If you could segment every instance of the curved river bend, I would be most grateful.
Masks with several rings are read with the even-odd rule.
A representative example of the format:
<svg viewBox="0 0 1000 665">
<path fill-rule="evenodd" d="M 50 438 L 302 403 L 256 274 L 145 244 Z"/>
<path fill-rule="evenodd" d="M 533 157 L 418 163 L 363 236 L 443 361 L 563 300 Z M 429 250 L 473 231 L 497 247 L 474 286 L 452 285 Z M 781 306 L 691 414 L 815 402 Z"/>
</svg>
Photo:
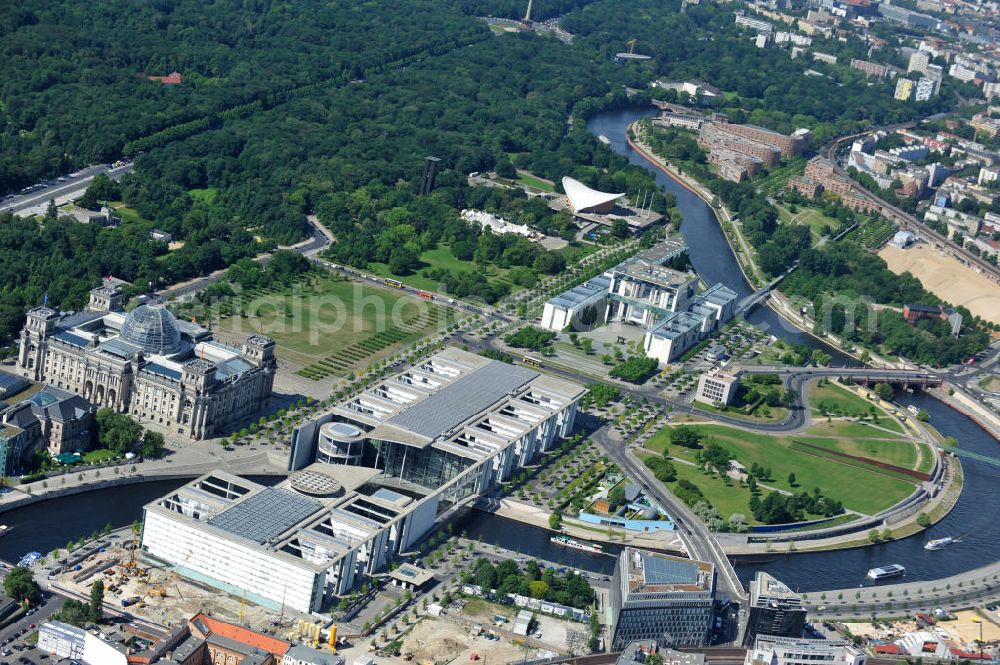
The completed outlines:
<svg viewBox="0 0 1000 665">
<path fill-rule="evenodd" d="M 773 554 L 769 560 L 735 565 L 742 580 L 747 581 L 758 570 L 766 570 L 794 588 L 807 591 L 848 587 L 862 583 L 868 568 L 895 562 L 906 566 L 908 580 L 930 580 L 957 574 L 994 562 L 1000 549 L 1000 492 L 994 491 L 998 470 L 976 459 L 962 458 L 966 486 L 958 502 L 946 518 L 918 536 L 871 547 L 820 553 Z M 142 506 L 184 483 L 176 479 L 93 491 L 83 495 L 57 498 L 6 512 L 0 519 L 13 528 L 0 542 L 0 559 L 13 562 L 32 549 L 45 553 L 101 529 L 106 523 L 118 528 L 142 517 Z M 682 227 L 690 246 L 691 261 L 707 283 L 722 282 L 743 296 L 751 292 L 708 204 L 658 170 L 652 169 L 658 184 L 677 196 L 678 205 L 684 216 Z M 596 572 L 611 573 L 614 557 L 570 550 L 551 544 L 546 530 L 474 510 L 458 521 L 455 532 L 551 561 Z M 915 395 L 901 400 L 927 410 L 936 429 L 958 439 L 962 448 L 988 456 L 1000 455 L 999 444 L 974 422 L 929 396 Z M 648 162 L 628 148 L 624 139 L 627 125 L 650 113 L 638 109 L 603 113 L 587 123 L 592 132 L 610 137 L 612 148 L 634 163 L 649 168 Z M 771 309 L 760 307 L 749 317 L 751 322 L 784 339 L 815 347 L 820 342 L 782 321 Z M 922 548 L 927 540 L 951 535 L 963 541 L 944 550 L 929 552 Z M 254 479 L 264 483 L 275 483 L 274 477 Z M 618 552 L 617 546 L 606 546 L 607 552 Z"/>
</svg>

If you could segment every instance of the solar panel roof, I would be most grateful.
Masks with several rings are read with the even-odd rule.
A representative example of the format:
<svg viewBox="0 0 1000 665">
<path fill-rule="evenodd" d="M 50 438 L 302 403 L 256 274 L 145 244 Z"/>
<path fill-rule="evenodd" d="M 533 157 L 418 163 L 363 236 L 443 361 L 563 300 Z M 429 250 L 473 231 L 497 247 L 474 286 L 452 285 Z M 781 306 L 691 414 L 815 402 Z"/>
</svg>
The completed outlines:
<svg viewBox="0 0 1000 665">
<path fill-rule="evenodd" d="M 459 378 L 439 391 L 416 403 L 387 420 L 387 424 L 422 435 L 433 440 L 497 402 L 505 395 L 536 378 L 540 374 L 526 368 L 496 361 L 492 361 L 479 369 Z"/>
<path fill-rule="evenodd" d="M 182 376 L 181 372 L 175 369 L 156 363 L 149 362 L 145 365 L 143 369 L 157 375 L 162 376 L 176 380 L 180 380 Z"/>
<path fill-rule="evenodd" d="M 223 512 L 208 520 L 209 524 L 234 535 L 262 544 L 278 536 L 316 512 L 322 509 L 322 504 L 291 491 L 274 488 L 266 488 L 258 493 L 235 504 Z"/>
<path fill-rule="evenodd" d="M 83 325 L 97 319 L 102 318 L 103 314 L 98 312 L 80 311 L 66 316 L 61 319 L 59 323 L 60 328 L 65 329 L 69 329 L 73 327 Z"/>
<path fill-rule="evenodd" d="M 643 555 L 643 561 L 644 579 L 647 584 L 698 584 L 699 567 L 694 563 L 663 558 L 658 556 Z"/>
<path fill-rule="evenodd" d="M 130 358 L 135 354 L 143 350 L 139 347 L 119 338 L 112 338 L 100 344 L 101 350 L 123 358 Z"/>
<path fill-rule="evenodd" d="M 87 345 L 88 341 L 86 338 L 68 331 L 60 330 L 51 335 L 55 338 L 78 347 L 83 347 Z"/>
</svg>

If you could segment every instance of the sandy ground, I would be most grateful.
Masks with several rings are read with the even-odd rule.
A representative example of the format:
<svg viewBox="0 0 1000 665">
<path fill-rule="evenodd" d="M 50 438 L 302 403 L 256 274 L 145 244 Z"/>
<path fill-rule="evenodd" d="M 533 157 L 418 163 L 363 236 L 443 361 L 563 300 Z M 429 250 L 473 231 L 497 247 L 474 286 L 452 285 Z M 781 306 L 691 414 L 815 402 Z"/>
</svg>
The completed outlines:
<svg viewBox="0 0 1000 665">
<path fill-rule="evenodd" d="M 915 621 L 901 621 L 899 622 L 893 622 L 889 627 L 882 623 L 877 629 L 869 622 L 856 622 L 842 624 L 854 635 L 868 639 L 891 640 L 898 638 L 907 632 L 918 630 Z"/>
<path fill-rule="evenodd" d="M 275 627 L 272 622 L 279 617 L 279 612 L 258 606 L 241 598 L 183 578 L 167 570 L 154 567 L 140 559 L 138 569 L 148 574 L 140 576 L 122 576 L 120 564 L 112 567 L 111 574 L 97 572 L 75 581 L 76 573 L 64 573 L 58 580 L 59 585 L 89 596 L 91 583 L 100 578 L 106 586 L 105 601 L 117 605 L 122 598 L 138 597 L 142 600 L 128 607 L 129 612 L 162 625 L 171 625 L 185 621 L 199 612 L 205 612 L 224 621 L 239 622 L 242 612 L 244 623 L 256 630 L 266 632 L 284 640 L 299 619 L 316 620 L 312 617 L 286 609 L 282 618 L 283 628 Z M 127 560 L 127 554 L 119 547 L 112 547 L 107 552 L 94 555 L 83 564 L 85 569 L 112 560 L 120 563 Z M 157 596 L 155 589 L 162 589 L 166 596 Z"/>
<path fill-rule="evenodd" d="M 988 643 L 1000 641 L 1000 626 L 996 622 L 996 613 L 984 612 L 994 618 L 985 618 L 975 611 L 971 610 L 963 610 L 955 613 L 956 619 L 952 621 L 939 622 L 939 626 L 946 631 L 961 643 L 968 644 L 978 640 L 980 635 L 980 624 L 976 621 L 982 621 L 982 634 L 984 642 Z"/>
<path fill-rule="evenodd" d="M 889 269 L 898 274 L 908 271 L 918 278 L 926 289 L 953 305 L 964 305 L 972 313 L 990 321 L 1000 323 L 1000 286 L 974 270 L 924 244 L 919 244 L 904 250 L 887 246 L 878 253 L 887 262 Z"/>
</svg>

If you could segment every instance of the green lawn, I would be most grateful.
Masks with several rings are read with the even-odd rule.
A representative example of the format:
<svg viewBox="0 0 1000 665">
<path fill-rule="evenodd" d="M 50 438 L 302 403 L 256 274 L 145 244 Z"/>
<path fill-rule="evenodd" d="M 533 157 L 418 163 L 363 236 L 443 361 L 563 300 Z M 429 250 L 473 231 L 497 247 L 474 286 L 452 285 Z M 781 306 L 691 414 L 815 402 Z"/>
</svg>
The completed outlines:
<svg viewBox="0 0 1000 665">
<path fill-rule="evenodd" d="M 204 188 L 202 189 L 192 189 L 188 191 L 191 198 L 195 200 L 210 204 L 215 201 L 218 191 L 216 188 Z"/>
<path fill-rule="evenodd" d="M 814 241 L 818 241 L 822 237 L 824 226 L 828 227 L 832 230 L 836 230 L 840 225 L 840 221 L 826 215 L 818 209 L 799 205 L 793 214 L 785 203 L 777 206 L 780 222 L 787 224 L 800 224 L 809 227 Z"/>
<path fill-rule="evenodd" d="M 901 439 L 885 439 L 798 437 L 797 440 L 812 445 L 854 456 L 863 457 L 909 469 L 916 469 L 918 452 L 916 443 Z"/>
<path fill-rule="evenodd" d="M 545 192 L 554 192 L 555 188 L 551 183 L 541 179 L 527 172 L 519 171 L 517 177 L 517 182 Z"/>
<path fill-rule="evenodd" d="M 112 202 L 111 205 L 115 210 L 115 214 L 120 217 L 124 224 L 133 223 L 138 223 L 149 224 L 151 227 L 154 223 L 144 218 L 136 211 L 132 208 L 121 202 Z"/>
<path fill-rule="evenodd" d="M 725 480 L 719 476 L 706 474 L 697 468 L 687 464 L 675 462 L 674 465 L 677 470 L 678 480 L 685 479 L 695 484 L 713 506 L 717 509 L 724 519 L 735 513 L 742 513 L 746 518 L 747 524 L 759 524 L 753 517 L 749 504 L 751 495 L 748 489 L 740 487 L 738 481 L 730 480 L 731 485 L 727 486 Z M 666 484 L 671 490 L 676 486 L 676 482 Z"/>
<path fill-rule="evenodd" d="M 789 491 L 810 491 L 819 486 L 825 495 L 842 502 L 846 508 L 869 514 L 873 514 L 894 504 L 913 492 L 913 483 L 888 475 L 876 467 L 843 462 L 794 449 L 792 438 L 759 434 L 719 425 L 689 425 L 709 437 L 730 451 L 733 457 L 748 468 L 755 462 L 772 470 L 772 480 L 765 484 Z M 667 440 L 666 433 L 661 430 L 646 443 L 649 448 L 662 451 Z M 669 453 L 692 460 L 697 452 L 671 445 Z M 797 487 L 791 487 L 787 481 L 790 473 L 795 473 Z"/>
<path fill-rule="evenodd" d="M 463 261 L 455 257 L 448 246 L 440 245 L 435 248 L 422 253 L 420 257 L 423 265 L 410 275 L 396 275 L 390 271 L 387 264 L 373 262 L 369 264 L 368 268 L 370 272 L 381 276 L 394 278 L 414 288 L 437 292 L 439 287 L 439 282 L 423 276 L 422 272 L 428 268 L 443 268 L 457 272 L 471 272 L 479 267 L 476 263 L 469 261 Z M 487 276 L 491 278 L 503 278 L 507 271 L 491 266 L 487 266 Z M 518 289 L 515 285 L 514 290 Z"/>
<path fill-rule="evenodd" d="M 814 382 L 809 384 L 808 393 L 809 403 L 813 410 L 817 411 L 820 403 L 825 401 L 830 411 L 837 410 L 846 415 L 854 415 L 867 414 L 873 404 L 848 388 L 829 382 L 822 386 Z"/>
<path fill-rule="evenodd" d="M 814 417 L 814 421 L 807 431 L 807 433 L 824 436 L 869 437 L 883 438 L 892 437 L 894 433 L 900 435 L 904 434 L 903 426 L 895 418 L 888 416 L 883 416 L 875 423 L 868 421 L 856 421 L 834 420 L 828 422 Z"/>
<path fill-rule="evenodd" d="M 98 463 L 106 461 L 115 457 L 115 453 L 108 449 L 94 449 L 83 454 L 83 461 L 86 463 Z"/>
<path fill-rule="evenodd" d="M 788 409 L 784 407 L 768 407 L 762 403 L 750 414 L 743 413 L 741 408 L 730 408 L 725 411 L 712 405 L 697 400 L 690 403 L 693 408 L 709 413 L 722 414 L 751 422 L 765 422 L 780 421 L 788 415 Z M 768 415 L 760 415 L 766 413 Z"/>
<path fill-rule="evenodd" d="M 221 330 L 239 335 L 260 331 L 276 340 L 278 357 L 295 365 L 304 366 L 360 345 L 372 352 L 367 355 L 387 355 L 394 349 L 420 338 L 432 331 L 448 325 L 453 319 L 449 310 L 408 295 L 341 279 L 330 275 L 311 273 L 301 284 L 302 298 L 291 298 L 291 288 L 286 287 L 272 293 L 248 293 L 254 304 L 255 317 L 230 317 L 222 320 L 218 326 Z M 370 359 L 359 353 L 348 365 L 353 366 Z M 387 343 L 375 349 L 369 342 L 374 339 Z M 249 307 L 250 299 L 245 299 L 243 306 Z"/>
</svg>

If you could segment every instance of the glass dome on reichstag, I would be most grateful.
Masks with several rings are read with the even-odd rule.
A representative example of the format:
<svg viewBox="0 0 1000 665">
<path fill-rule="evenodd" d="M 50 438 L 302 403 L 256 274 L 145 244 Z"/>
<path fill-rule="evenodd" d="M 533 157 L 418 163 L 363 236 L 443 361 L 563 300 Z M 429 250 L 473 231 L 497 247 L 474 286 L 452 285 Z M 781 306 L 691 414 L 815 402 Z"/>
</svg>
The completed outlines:
<svg viewBox="0 0 1000 665">
<path fill-rule="evenodd" d="M 121 328 L 121 339 L 139 347 L 146 353 L 154 355 L 169 355 L 180 351 L 182 347 L 180 331 L 172 314 L 164 306 L 143 304 L 127 314 Z"/>
</svg>

